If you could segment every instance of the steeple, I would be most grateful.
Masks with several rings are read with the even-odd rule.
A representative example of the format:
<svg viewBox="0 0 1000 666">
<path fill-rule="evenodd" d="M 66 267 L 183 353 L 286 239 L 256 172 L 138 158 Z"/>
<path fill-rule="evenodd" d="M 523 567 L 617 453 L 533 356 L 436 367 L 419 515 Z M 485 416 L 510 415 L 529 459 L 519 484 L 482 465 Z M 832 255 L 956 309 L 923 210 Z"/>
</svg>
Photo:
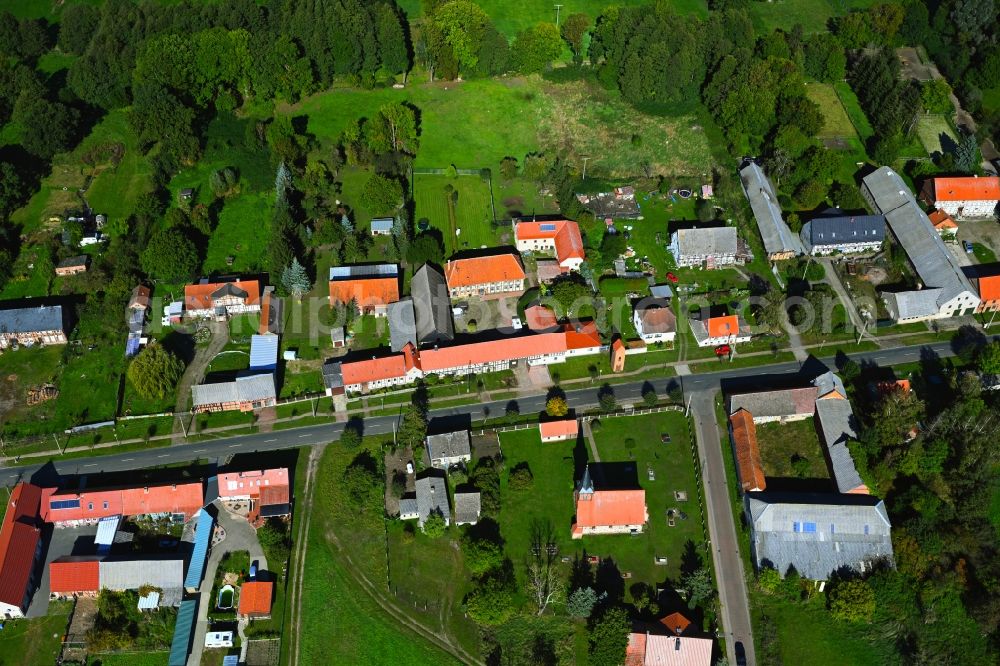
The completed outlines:
<svg viewBox="0 0 1000 666">
<path fill-rule="evenodd" d="M 580 483 L 579 492 L 581 494 L 593 494 L 594 490 L 593 483 L 589 471 L 589 465 L 585 467 L 585 471 Z"/>
</svg>

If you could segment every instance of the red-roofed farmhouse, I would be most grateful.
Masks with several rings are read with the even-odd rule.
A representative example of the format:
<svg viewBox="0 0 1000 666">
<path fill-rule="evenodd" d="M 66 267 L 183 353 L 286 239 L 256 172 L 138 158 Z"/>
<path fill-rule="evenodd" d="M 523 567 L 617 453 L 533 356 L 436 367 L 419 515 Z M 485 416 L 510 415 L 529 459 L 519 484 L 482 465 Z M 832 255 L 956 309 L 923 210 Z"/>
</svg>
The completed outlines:
<svg viewBox="0 0 1000 666">
<path fill-rule="evenodd" d="M 42 544 L 40 531 L 39 510 L 42 488 L 28 483 L 18 483 L 11 494 L 0 530 L 0 618 L 21 618 L 27 610 L 35 584 L 33 573 L 35 563 L 40 554 Z"/>
</svg>

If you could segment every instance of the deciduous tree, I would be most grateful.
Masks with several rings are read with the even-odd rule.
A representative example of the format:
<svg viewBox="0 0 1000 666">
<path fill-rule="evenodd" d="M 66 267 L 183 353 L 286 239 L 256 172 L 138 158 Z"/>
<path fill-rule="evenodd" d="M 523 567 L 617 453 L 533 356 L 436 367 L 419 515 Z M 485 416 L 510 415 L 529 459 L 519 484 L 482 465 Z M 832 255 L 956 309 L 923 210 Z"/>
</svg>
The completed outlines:
<svg viewBox="0 0 1000 666">
<path fill-rule="evenodd" d="M 170 228 L 154 234 L 140 257 L 140 262 L 145 273 L 155 278 L 173 282 L 183 282 L 193 277 L 200 264 L 200 258 L 196 247 L 184 228 Z"/>
<path fill-rule="evenodd" d="M 139 353 L 130 363 L 127 372 L 129 381 L 139 394 L 146 398 L 163 399 L 172 393 L 184 370 L 183 362 L 156 342 L 152 342 L 143 349 Z"/>
</svg>

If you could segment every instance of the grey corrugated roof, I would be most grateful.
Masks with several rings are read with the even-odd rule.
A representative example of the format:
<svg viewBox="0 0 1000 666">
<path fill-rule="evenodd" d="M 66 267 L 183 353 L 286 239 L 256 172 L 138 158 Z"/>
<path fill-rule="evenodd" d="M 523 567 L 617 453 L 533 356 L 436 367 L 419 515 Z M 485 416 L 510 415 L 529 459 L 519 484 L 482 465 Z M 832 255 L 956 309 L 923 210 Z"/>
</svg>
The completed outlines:
<svg viewBox="0 0 1000 666">
<path fill-rule="evenodd" d="M 240 402 L 276 398 L 276 390 L 273 373 L 263 373 L 238 377 L 234 381 L 192 386 L 193 402 L 195 407 L 214 404 L 232 402 Z"/>
<path fill-rule="evenodd" d="M 840 377 L 831 371 L 828 371 L 812 379 L 811 384 L 817 388 L 817 398 L 825 395 L 834 390 L 838 391 L 842 395 L 846 397 L 847 393 Z"/>
<path fill-rule="evenodd" d="M 846 442 L 859 438 L 856 428 L 857 421 L 849 401 L 845 399 L 823 399 L 816 402 L 816 416 L 823 435 L 831 465 L 831 471 L 838 490 L 844 494 L 865 485 L 858 472 Z"/>
<path fill-rule="evenodd" d="M 192 639 L 193 629 L 198 604 L 197 600 L 182 601 L 178 610 L 175 628 L 168 660 L 168 666 L 186 666 L 189 651 Z"/>
<path fill-rule="evenodd" d="M 881 167 L 864 179 L 864 185 L 870 194 L 878 211 L 884 214 L 890 229 L 903 248 L 926 288 L 937 288 L 943 290 L 937 295 L 936 309 L 964 291 L 973 295 L 977 293 L 957 262 L 899 175 L 889 167 Z"/>
<path fill-rule="evenodd" d="M 15 333 L 30 333 L 64 329 L 62 305 L 57 305 L 26 308 L 0 309 L 0 332 Z M 0 303 L 0 308 L 4 304 Z"/>
<path fill-rule="evenodd" d="M 812 246 L 836 245 L 846 243 L 873 242 L 880 242 L 884 240 L 885 230 L 885 217 L 881 215 L 851 215 L 835 208 L 830 208 L 809 222 L 809 229 L 808 240 Z"/>
<path fill-rule="evenodd" d="M 185 588 L 198 588 L 201 584 L 209 546 L 213 535 L 214 518 L 203 508 L 196 515 L 197 524 L 195 532 L 195 538 L 187 574 L 184 581 Z"/>
<path fill-rule="evenodd" d="M 136 559 L 138 560 L 104 561 L 99 563 L 100 583 L 102 588 L 114 590 L 133 590 L 149 584 L 165 591 L 182 589 L 184 580 L 183 573 L 184 560 L 180 559 L 157 560 Z"/>
<path fill-rule="evenodd" d="M 416 499 L 419 516 L 418 520 L 421 527 L 433 511 L 439 511 L 448 523 L 451 517 L 448 499 L 447 483 L 444 478 L 436 476 L 429 476 L 416 480 Z"/>
<path fill-rule="evenodd" d="M 752 543 L 757 567 L 771 565 L 783 575 L 791 565 L 805 578 L 824 581 L 835 571 L 843 567 L 858 569 L 865 563 L 883 557 L 892 558 L 891 527 L 884 504 L 880 499 L 867 495 L 820 494 L 751 492 L 745 495 L 745 507 L 752 526 Z M 795 531 L 794 523 L 814 523 L 816 532 Z"/>
<path fill-rule="evenodd" d="M 341 361 L 326 361 L 322 367 L 322 374 L 325 388 L 330 389 L 343 388 L 342 370 Z"/>
<path fill-rule="evenodd" d="M 279 341 L 279 337 L 273 334 L 259 335 L 254 334 L 251 338 L 250 360 L 249 367 L 251 370 L 258 369 L 275 369 L 277 364 Z"/>
<path fill-rule="evenodd" d="M 710 228 L 681 229 L 675 232 L 677 246 L 681 256 L 732 255 L 737 254 L 737 231 L 735 227 L 714 227 Z"/>
<path fill-rule="evenodd" d="M 730 395 L 728 411 L 731 415 L 740 409 L 744 409 L 751 413 L 755 418 L 780 417 L 788 417 L 799 414 L 810 414 L 814 412 L 817 395 L 817 390 L 814 386 L 800 388 L 782 389 Z"/>
<path fill-rule="evenodd" d="M 456 492 L 454 496 L 455 504 L 455 515 L 456 523 L 461 524 L 473 524 L 477 522 L 481 511 L 481 499 L 480 492 L 476 491 L 472 492 Z"/>
<path fill-rule="evenodd" d="M 949 299 L 942 299 L 943 290 L 938 288 L 915 290 L 901 292 L 883 292 L 882 296 L 891 311 L 895 311 L 899 319 L 904 319 L 918 317 L 927 317 L 935 315 L 939 310 L 939 305 Z"/>
<path fill-rule="evenodd" d="M 774 189 L 759 165 L 752 161 L 748 161 L 740 170 L 741 181 L 761 234 L 765 250 L 769 254 L 791 252 L 795 254 L 803 254 L 803 248 L 799 238 L 793 234 L 783 219 Z"/>
<path fill-rule="evenodd" d="M 79 256 L 69 257 L 59 262 L 56 268 L 63 268 L 83 265 L 87 265 L 90 259 L 88 255 L 77 255 Z"/>
<path fill-rule="evenodd" d="M 419 512 L 418 508 L 417 499 L 414 497 L 404 497 L 399 500 L 399 509 L 400 515 L 412 515 Z"/>
<path fill-rule="evenodd" d="M 451 341 L 454 337 L 454 328 L 451 316 L 451 304 L 445 276 L 430 265 L 424 264 L 414 275 L 409 285 L 416 319 L 416 330 L 419 341 L 423 344 Z"/>
<path fill-rule="evenodd" d="M 414 304 L 412 298 L 406 297 L 399 301 L 388 304 L 387 312 L 390 334 L 390 344 L 392 352 L 399 352 L 408 344 L 417 345 L 416 316 L 414 310 Z"/>
<path fill-rule="evenodd" d="M 469 432 L 464 430 L 427 436 L 426 443 L 429 456 L 432 461 L 441 458 L 448 458 L 460 456 L 471 456 L 471 450 Z"/>
<path fill-rule="evenodd" d="M 351 279 L 361 277 L 389 277 L 398 275 L 398 267 L 394 264 L 379 264 L 375 265 L 352 265 L 331 267 L 329 273 L 329 280 L 346 279 Z"/>
<path fill-rule="evenodd" d="M 376 218 L 371 220 L 371 231 L 391 231 L 394 224 L 394 218 Z"/>
<path fill-rule="evenodd" d="M 673 295 L 672 288 L 668 285 L 665 284 L 661 285 L 654 285 L 650 287 L 650 292 L 652 296 L 656 298 L 671 299 Z"/>
</svg>

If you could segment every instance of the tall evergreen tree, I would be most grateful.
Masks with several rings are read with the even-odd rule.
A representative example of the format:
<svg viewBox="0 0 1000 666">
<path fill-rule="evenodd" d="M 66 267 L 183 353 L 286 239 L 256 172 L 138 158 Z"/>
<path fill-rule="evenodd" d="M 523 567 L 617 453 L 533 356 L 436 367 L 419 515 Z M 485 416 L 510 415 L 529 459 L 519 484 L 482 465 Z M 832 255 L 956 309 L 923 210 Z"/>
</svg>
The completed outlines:
<svg viewBox="0 0 1000 666">
<path fill-rule="evenodd" d="M 301 264 L 295 256 L 292 261 L 285 269 L 282 275 L 281 281 L 283 286 L 287 292 L 297 299 L 300 298 L 311 289 L 311 283 L 305 268 Z"/>
</svg>

